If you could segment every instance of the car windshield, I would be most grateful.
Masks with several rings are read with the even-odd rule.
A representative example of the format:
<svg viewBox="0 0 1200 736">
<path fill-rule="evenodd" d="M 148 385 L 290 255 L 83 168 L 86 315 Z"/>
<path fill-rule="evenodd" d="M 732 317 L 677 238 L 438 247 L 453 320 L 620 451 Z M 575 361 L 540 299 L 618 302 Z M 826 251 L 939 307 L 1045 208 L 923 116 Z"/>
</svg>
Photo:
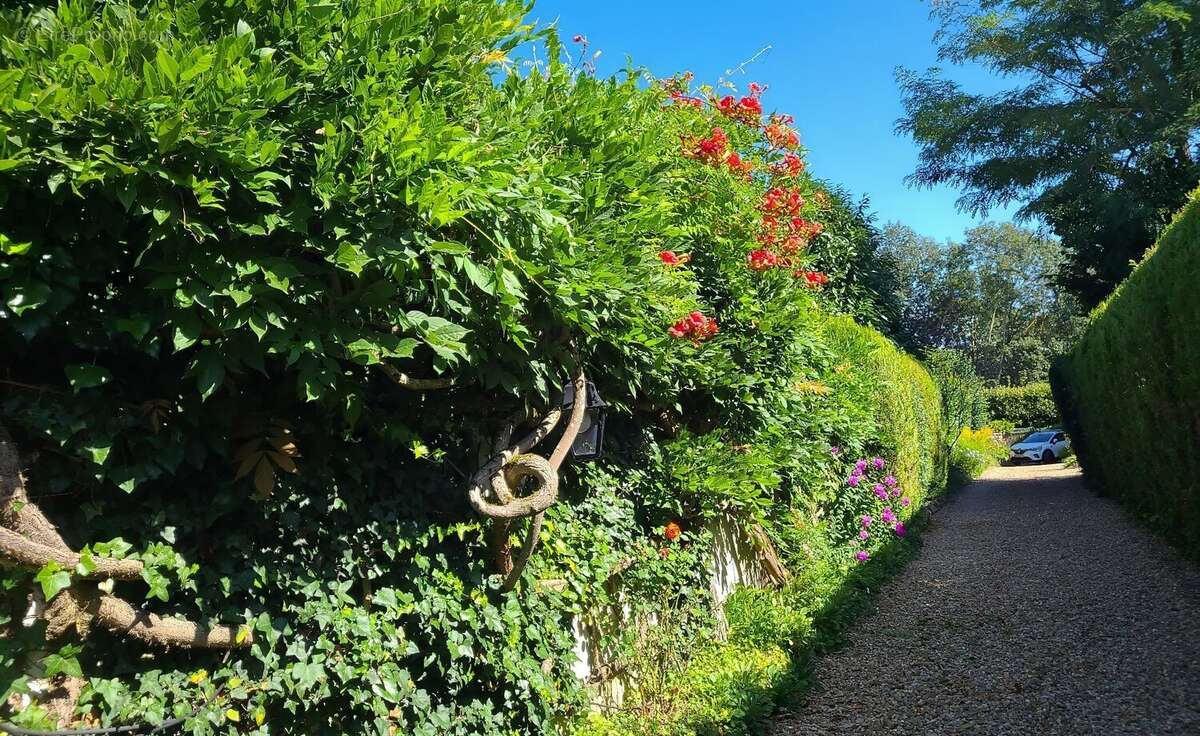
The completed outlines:
<svg viewBox="0 0 1200 736">
<path fill-rule="evenodd" d="M 1021 441 L 1023 443 L 1040 443 L 1049 441 L 1053 435 L 1051 432 L 1038 432 L 1030 435 Z"/>
</svg>

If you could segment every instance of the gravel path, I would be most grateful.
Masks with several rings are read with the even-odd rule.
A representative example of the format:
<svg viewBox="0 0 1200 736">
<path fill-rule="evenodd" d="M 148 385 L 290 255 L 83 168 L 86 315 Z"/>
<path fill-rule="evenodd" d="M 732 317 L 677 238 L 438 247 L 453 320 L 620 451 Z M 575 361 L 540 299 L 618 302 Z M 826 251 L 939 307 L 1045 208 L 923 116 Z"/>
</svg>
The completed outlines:
<svg viewBox="0 0 1200 736">
<path fill-rule="evenodd" d="M 924 536 L 923 553 L 880 593 L 877 611 L 851 629 L 848 646 L 818 662 L 816 672 L 820 688 L 778 716 L 767 732 L 776 736 L 828 734 L 1073 734 L 1200 734 L 1200 570 L 1178 558 L 1158 540 L 1132 524 L 1116 505 L 1085 490 L 1076 471 L 1055 466 L 994 469 L 937 512 Z"/>
</svg>

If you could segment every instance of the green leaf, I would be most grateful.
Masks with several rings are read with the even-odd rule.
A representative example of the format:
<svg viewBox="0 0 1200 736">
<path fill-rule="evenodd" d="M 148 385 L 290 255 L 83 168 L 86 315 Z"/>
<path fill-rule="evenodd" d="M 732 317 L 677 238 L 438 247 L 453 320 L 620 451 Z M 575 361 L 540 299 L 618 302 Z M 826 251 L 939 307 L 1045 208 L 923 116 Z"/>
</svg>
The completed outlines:
<svg viewBox="0 0 1200 736">
<path fill-rule="evenodd" d="M 345 346 L 348 356 L 352 362 L 361 365 L 369 365 L 376 364 L 381 362 L 381 350 L 379 344 L 361 338 L 350 343 Z"/>
<path fill-rule="evenodd" d="M 20 255 L 28 251 L 33 243 L 29 242 L 18 243 L 13 241 L 6 235 L 0 233 L 0 254 L 9 255 Z"/>
<path fill-rule="evenodd" d="M 156 64 L 160 72 L 174 84 L 178 79 L 179 73 L 179 67 L 178 62 L 167 53 L 164 47 L 159 46 L 156 56 Z"/>
<path fill-rule="evenodd" d="M 85 448 L 91 456 L 93 463 L 97 465 L 103 465 L 110 453 L 111 447 L 107 446 L 101 447 L 89 447 Z"/>
<path fill-rule="evenodd" d="M 426 248 L 432 251 L 457 255 L 461 255 L 470 253 L 470 249 L 467 245 L 460 243 L 448 241 L 434 241 L 427 244 Z"/>
<path fill-rule="evenodd" d="M 226 371 L 224 361 L 218 348 L 205 348 L 193 363 L 191 371 L 196 377 L 197 386 L 201 394 L 202 400 L 206 400 L 220 387 L 224 380 Z"/>
<path fill-rule="evenodd" d="M 64 369 L 70 385 L 75 392 L 109 383 L 113 379 L 108 370 L 99 366 L 82 364 L 67 365 Z"/>
<path fill-rule="evenodd" d="M 44 669 L 46 678 L 52 678 L 60 674 L 64 674 L 73 677 L 81 678 L 83 676 L 81 666 L 77 658 L 78 654 L 82 651 L 82 647 L 78 645 L 68 645 L 61 648 L 58 653 L 49 655 L 42 660 L 42 665 Z"/>
<path fill-rule="evenodd" d="M 179 77 L 180 81 L 185 83 L 190 81 L 197 76 L 207 71 L 211 68 L 214 57 L 212 53 L 205 53 L 192 62 L 190 66 L 181 73 Z"/>
<path fill-rule="evenodd" d="M 82 576 L 86 576 L 92 574 L 96 569 L 93 553 L 89 547 L 87 545 L 81 550 L 79 562 L 75 565 L 75 574 Z"/>
<path fill-rule="evenodd" d="M 361 247 L 348 243 L 342 243 L 331 260 L 341 268 L 358 276 L 367 264 L 372 260 Z"/>
<path fill-rule="evenodd" d="M 455 360 L 466 353 L 466 345 L 461 340 L 469 333 L 468 329 L 436 316 L 429 316 L 415 310 L 408 313 L 408 317 L 428 345 L 441 357 L 449 361 Z"/>
<path fill-rule="evenodd" d="M 44 598 L 47 602 L 51 601 L 58 593 L 70 586 L 71 582 L 71 575 L 61 568 L 58 563 L 52 560 L 45 565 L 33 579 L 40 584 Z"/>
</svg>

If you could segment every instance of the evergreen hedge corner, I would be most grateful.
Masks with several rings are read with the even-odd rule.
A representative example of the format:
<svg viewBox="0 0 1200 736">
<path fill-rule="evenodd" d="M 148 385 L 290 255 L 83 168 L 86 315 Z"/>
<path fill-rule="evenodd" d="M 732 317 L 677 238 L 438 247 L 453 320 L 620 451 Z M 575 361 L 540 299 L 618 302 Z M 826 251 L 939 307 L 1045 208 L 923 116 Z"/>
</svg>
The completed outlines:
<svg viewBox="0 0 1200 736">
<path fill-rule="evenodd" d="M 1060 420 L 1060 413 L 1054 399 L 1050 385 L 1047 381 L 1019 386 L 997 386 L 986 388 L 985 392 L 988 419 L 1010 422 L 1017 428 L 1039 428 L 1057 425 Z"/>
<path fill-rule="evenodd" d="M 1161 531 L 1194 557 L 1200 555 L 1200 380 L 1200 293 L 1195 288 L 1195 275 L 1200 272 L 1200 193 L 1198 189 L 1129 277 L 1090 316 L 1088 325 L 1077 347 L 1052 371 L 1056 399 L 1073 437 L 1081 466 L 1093 486 L 1122 502 L 1155 529 Z"/>
</svg>

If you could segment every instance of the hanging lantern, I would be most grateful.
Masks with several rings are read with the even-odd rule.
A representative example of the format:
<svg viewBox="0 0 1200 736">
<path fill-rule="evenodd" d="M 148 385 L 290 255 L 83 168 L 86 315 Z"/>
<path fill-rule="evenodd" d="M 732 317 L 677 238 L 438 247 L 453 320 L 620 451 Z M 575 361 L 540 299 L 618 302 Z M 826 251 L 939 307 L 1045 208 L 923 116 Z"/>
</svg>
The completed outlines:
<svg viewBox="0 0 1200 736">
<path fill-rule="evenodd" d="M 588 460 L 598 458 L 602 451 L 605 420 L 605 403 L 601 398 L 594 384 L 588 380 L 586 387 L 586 407 L 581 428 L 572 445 L 572 457 L 581 460 Z M 575 394 L 573 383 L 569 382 L 563 386 L 563 409 L 568 412 L 574 406 Z"/>
</svg>

